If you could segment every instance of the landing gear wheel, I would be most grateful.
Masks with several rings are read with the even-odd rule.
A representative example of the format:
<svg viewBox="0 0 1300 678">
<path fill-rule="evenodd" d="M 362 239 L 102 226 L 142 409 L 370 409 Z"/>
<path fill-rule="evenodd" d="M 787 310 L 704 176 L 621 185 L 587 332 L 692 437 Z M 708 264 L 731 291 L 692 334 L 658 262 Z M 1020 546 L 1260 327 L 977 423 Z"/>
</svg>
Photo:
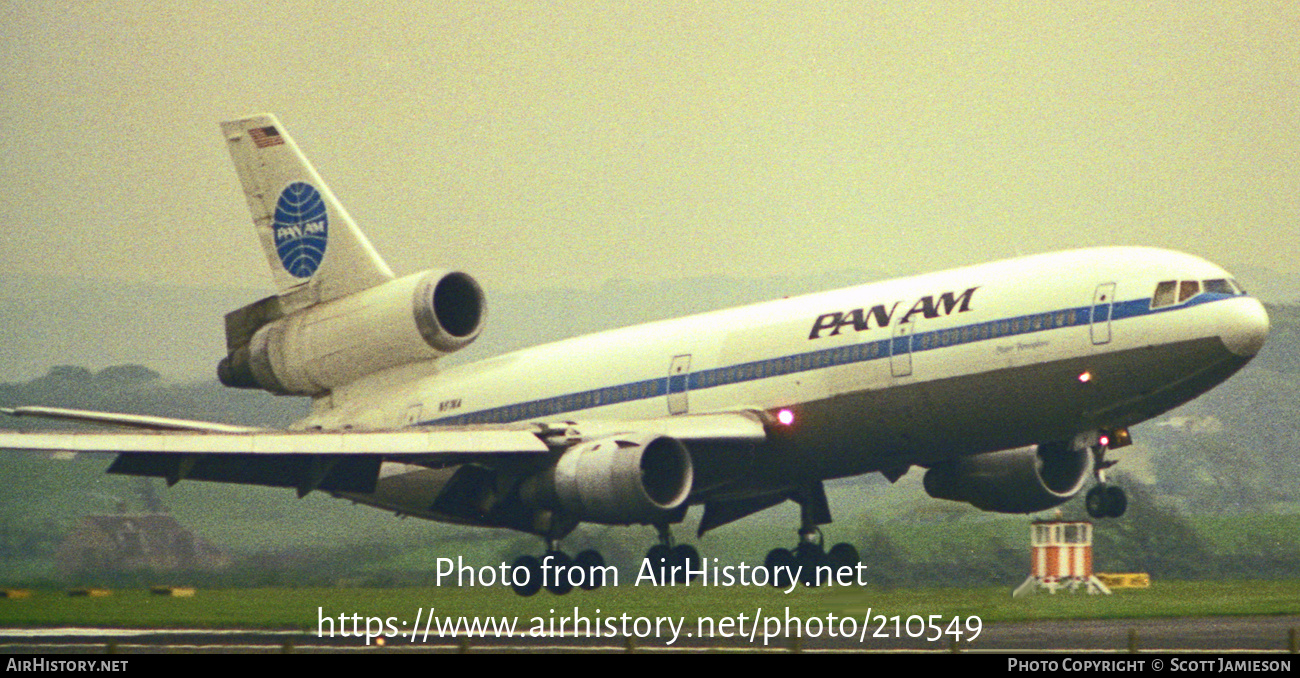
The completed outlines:
<svg viewBox="0 0 1300 678">
<path fill-rule="evenodd" d="M 1114 485 L 1097 485 L 1090 489 L 1085 497 L 1085 506 L 1090 517 L 1097 518 L 1118 518 L 1126 512 L 1128 502 L 1126 494 L 1122 488 Z"/>
<path fill-rule="evenodd" d="M 1089 516 L 1093 518 L 1102 518 L 1107 516 L 1106 507 L 1106 494 L 1103 486 L 1098 485 L 1090 489 L 1085 496 L 1085 507 Z"/>
<path fill-rule="evenodd" d="M 672 562 L 672 549 L 666 545 L 662 544 L 657 544 L 649 548 L 646 554 L 645 559 L 649 561 L 651 567 L 657 569 L 661 567 L 671 566 Z"/>
<path fill-rule="evenodd" d="M 789 588 L 791 584 L 791 574 L 797 566 L 795 556 L 788 549 L 778 548 L 767 553 L 764 565 L 768 572 L 771 585 L 778 588 Z"/>
<path fill-rule="evenodd" d="M 548 572 L 549 580 L 545 582 L 547 590 L 556 595 L 564 595 L 570 592 L 573 586 L 569 578 L 569 570 L 573 564 L 572 558 L 560 551 L 549 551 L 544 555 L 552 557 L 551 568 Z"/>
<path fill-rule="evenodd" d="M 682 569 L 673 571 L 672 582 L 676 584 L 689 582 L 695 578 L 701 568 L 701 558 L 697 550 L 692 546 L 683 544 L 672 547 L 670 560 L 673 566 L 677 566 Z"/>
<path fill-rule="evenodd" d="M 819 544 L 805 542 L 798 545 L 794 552 L 794 558 L 801 583 L 805 586 L 813 587 L 818 585 L 817 571 L 818 567 L 826 564 L 826 555 Z"/>
<path fill-rule="evenodd" d="M 1109 516 L 1115 518 L 1121 517 L 1126 511 L 1128 503 L 1126 494 L 1122 488 L 1114 485 L 1105 487 L 1105 495 L 1109 510 Z"/>
<path fill-rule="evenodd" d="M 540 561 L 534 556 L 526 555 L 518 558 L 514 561 L 512 571 L 522 568 L 527 574 L 527 582 L 521 582 L 522 577 L 512 579 L 512 590 L 521 597 L 529 597 L 536 594 L 541 588 L 542 575 Z"/>
<path fill-rule="evenodd" d="M 842 542 L 834 545 L 827 555 L 827 564 L 832 568 L 832 572 L 835 573 L 842 567 L 856 567 L 860 562 L 860 555 L 857 549 L 851 544 Z"/>
<path fill-rule="evenodd" d="M 583 582 L 579 586 L 584 590 L 593 590 L 600 587 L 604 582 L 604 560 L 600 553 L 594 550 L 589 549 L 581 552 L 575 557 L 573 562 L 575 567 L 581 568 L 584 572 Z"/>
<path fill-rule="evenodd" d="M 650 547 L 645 555 L 645 559 L 648 563 L 654 581 L 661 585 L 666 585 L 671 582 L 667 573 L 671 572 L 671 568 L 674 563 L 672 548 L 665 544 L 661 543 Z"/>
</svg>

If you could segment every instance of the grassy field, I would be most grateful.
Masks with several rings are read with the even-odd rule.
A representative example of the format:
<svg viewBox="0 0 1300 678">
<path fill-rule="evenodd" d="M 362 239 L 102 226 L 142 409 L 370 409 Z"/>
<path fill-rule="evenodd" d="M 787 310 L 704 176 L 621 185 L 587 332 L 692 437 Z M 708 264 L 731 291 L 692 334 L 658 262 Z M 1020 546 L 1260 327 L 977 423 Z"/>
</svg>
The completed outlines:
<svg viewBox="0 0 1300 678">
<path fill-rule="evenodd" d="M 0 599 L 0 627 L 63 626 L 205 628 L 254 628 L 316 630 L 319 616 L 395 617 L 399 622 L 413 622 L 418 609 L 426 616 L 432 606 L 438 616 L 494 617 L 517 616 L 522 624 L 534 617 L 548 618 L 572 614 L 576 606 L 582 615 L 615 616 L 727 617 L 784 614 L 803 616 L 848 615 L 906 615 L 979 616 L 984 622 L 1044 619 L 1300 614 L 1300 581 L 1158 582 L 1149 589 L 1118 590 L 1113 596 L 1039 595 L 1012 600 L 1009 588 L 884 590 L 872 588 L 796 590 L 789 594 L 765 587 L 690 587 L 662 588 L 628 585 L 558 597 L 544 592 L 531 598 L 518 598 L 506 588 L 285 588 L 200 590 L 192 599 L 152 595 L 146 590 L 119 590 L 106 597 L 70 597 L 60 590 L 36 590 L 26 599 Z"/>
</svg>

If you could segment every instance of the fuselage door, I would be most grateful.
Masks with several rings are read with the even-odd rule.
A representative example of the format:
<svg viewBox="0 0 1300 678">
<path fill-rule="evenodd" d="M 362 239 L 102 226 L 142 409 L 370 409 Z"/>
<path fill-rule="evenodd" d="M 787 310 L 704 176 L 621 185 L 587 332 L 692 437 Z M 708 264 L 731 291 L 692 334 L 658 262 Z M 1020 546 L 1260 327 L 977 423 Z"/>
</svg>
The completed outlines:
<svg viewBox="0 0 1300 678">
<path fill-rule="evenodd" d="M 674 415 L 688 413 L 688 388 L 691 354 L 685 354 L 672 357 L 667 383 L 667 398 L 669 413 Z"/>
<path fill-rule="evenodd" d="M 1115 283 L 1105 283 L 1098 286 L 1095 291 L 1091 312 L 1091 339 L 1093 344 L 1100 345 L 1109 343 L 1111 339 L 1111 317 L 1114 305 Z"/>
<path fill-rule="evenodd" d="M 894 377 L 904 377 L 912 374 L 912 338 L 915 328 L 915 319 L 895 325 L 892 333 L 891 350 L 891 372 Z"/>
</svg>

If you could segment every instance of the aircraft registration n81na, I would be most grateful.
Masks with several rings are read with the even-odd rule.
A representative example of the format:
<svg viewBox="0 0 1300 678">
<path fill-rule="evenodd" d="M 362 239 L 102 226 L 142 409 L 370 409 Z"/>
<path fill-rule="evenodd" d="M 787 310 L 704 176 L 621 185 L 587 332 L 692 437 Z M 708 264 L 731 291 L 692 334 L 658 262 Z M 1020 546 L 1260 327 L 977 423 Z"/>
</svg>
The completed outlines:
<svg viewBox="0 0 1300 678">
<path fill-rule="evenodd" d="M 81 420 L 137 428 L 121 433 L 0 434 L 0 448 L 116 452 L 109 473 L 291 487 L 302 497 L 314 489 L 401 514 L 453 523 L 524 531 L 545 540 L 546 557 L 521 556 L 516 591 L 532 595 L 541 584 L 543 564 L 577 574 L 546 582 L 554 593 L 595 585 L 604 559 L 595 550 L 568 557 L 559 544 L 579 523 L 656 526 L 660 538 L 646 556 L 653 564 L 696 565 L 700 556 L 692 546 L 675 544 L 669 527 L 682 522 L 690 506 L 703 506 L 699 534 L 789 500 L 801 506 L 797 546 L 771 550 L 765 562 L 776 573 L 854 563 L 859 553 L 847 543 L 824 549 L 819 527 L 832 522 L 823 481 L 879 471 L 893 481 L 917 465 L 929 495 L 999 512 L 1034 513 L 1070 501 L 1095 477 L 1085 503 L 1093 517 L 1120 516 L 1128 503 L 1121 488 L 1104 482 L 1108 450 L 1129 444 L 1128 427 L 1178 406 L 1214 387 L 1245 365 L 1263 345 L 1270 325 L 1263 307 L 1222 268 L 1191 255 L 1151 248 L 1110 247 L 1044 254 L 762 303 L 578 337 L 444 370 L 437 359 L 473 343 L 487 320 L 483 289 L 464 272 L 433 270 L 396 278 L 274 116 L 260 115 L 221 124 L 279 293 L 226 315 L 227 351 L 217 370 L 224 385 L 313 398 L 310 416 L 284 432 L 126 414 L 20 406 L 7 413 Z"/>
</svg>

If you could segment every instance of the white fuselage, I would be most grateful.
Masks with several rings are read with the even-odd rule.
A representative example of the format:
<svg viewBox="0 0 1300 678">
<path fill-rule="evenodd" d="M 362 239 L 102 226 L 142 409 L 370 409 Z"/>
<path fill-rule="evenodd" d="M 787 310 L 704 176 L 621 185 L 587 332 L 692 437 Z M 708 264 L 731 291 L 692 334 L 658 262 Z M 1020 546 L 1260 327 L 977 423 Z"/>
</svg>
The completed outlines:
<svg viewBox="0 0 1300 678">
<path fill-rule="evenodd" d="M 697 491 L 691 501 L 768 492 L 777 486 L 919 464 L 927 466 L 949 457 L 1069 438 L 1084 431 L 1131 425 L 1195 398 L 1245 364 L 1262 343 L 1269 323 L 1259 301 L 1239 293 L 1203 292 L 1193 298 L 1153 309 L 1153 294 L 1161 281 L 1221 281 L 1232 277 L 1220 267 L 1190 255 L 1148 248 L 1097 248 L 1026 257 L 774 301 L 578 337 L 439 372 L 427 364 L 393 369 L 366 377 L 321 398 L 303 426 L 377 428 L 530 422 L 646 420 L 678 415 L 745 410 L 763 412 L 775 423 L 782 409 L 794 420 L 753 456 L 751 473 Z M 427 508 L 451 472 L 386 463 L 379 490 L 367 503 L 437 519 Z"/>
</svg>

